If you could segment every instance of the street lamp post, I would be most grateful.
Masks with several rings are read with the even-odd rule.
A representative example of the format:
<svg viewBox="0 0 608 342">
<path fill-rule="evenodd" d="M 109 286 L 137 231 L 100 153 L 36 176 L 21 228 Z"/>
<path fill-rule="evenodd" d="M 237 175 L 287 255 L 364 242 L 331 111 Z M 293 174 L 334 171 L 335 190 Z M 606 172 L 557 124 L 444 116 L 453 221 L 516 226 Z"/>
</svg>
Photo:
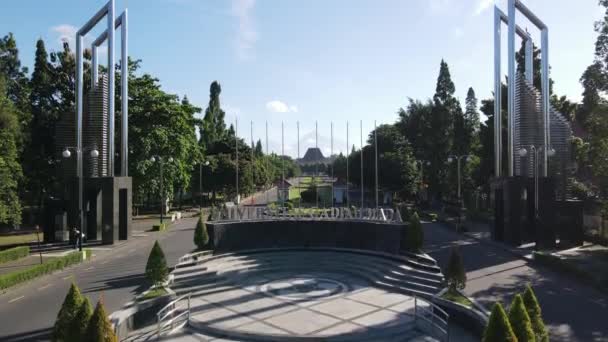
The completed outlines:
<svg viewBox="0 0 608 342">
<path fill-rule="evenodd" d="M 199 211 L 203 210 L 202 209 L 203 196 L 202 191 L 202 167 L 203 165 L 207 166 L 209 165 L 209 161 L 204 161 L 199 164 L 199 192 L 200 198 Z"/>
<path fill-rule="evenodd" d="M 82 150 L 76 147 L 66 147 L 62 154 L 63 158 L 71 158 L 70 148 L 76 152 L 77 162 L 78 193 L 78 220 L 80 227 L 80 236 L 76 237 L 77 238 L 79 251 L 82 252 L 82 237 L 84 229 L 83 199 L 83 193 L 84 189 L 83 180 L 84 176 L 82 164 L 83 164 L 82 155 Z M 91 158 L 96 158 L 99 156 L 99 152 L 95 149 L 91 149 L 89 150 Z"/>
<path fill-rule="evenodd" d="M 161 226 L 163 224 L 164 206 L 165 202 L 163 188 L 163 161 L 162 157 L 158 156 L 153 156 L 149 159 L 153 162 L 159 161 L 160 181 L 160 195 L 161 199 L 160 214 L 160 222 Z M 169 162 L 173 162 L 173 159 L 174 158 L 170 157 L 166 160 Z"/>
<path fill-rule="evenodd" d="M 462 204 L 461 195 L 461 159 L 466 158 L 466 161 L 470 161 L 470 156 L 468 155 L 462 155 L 460 156 L 449 156 L 448 158 L 448 162 L 451 163 L 455 160 L 457 161 L 457 196 L 459 204 Z"/>
</svg>

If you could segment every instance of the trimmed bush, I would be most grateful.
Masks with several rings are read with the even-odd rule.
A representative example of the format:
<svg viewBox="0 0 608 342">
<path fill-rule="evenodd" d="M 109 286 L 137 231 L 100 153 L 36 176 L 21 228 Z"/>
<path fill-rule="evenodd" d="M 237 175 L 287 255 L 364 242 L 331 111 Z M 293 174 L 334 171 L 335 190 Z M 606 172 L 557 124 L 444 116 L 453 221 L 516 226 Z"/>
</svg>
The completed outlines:
<svg viewBox="0 0 608 342">
<path fill-rule="evenodd" d="M 458 247 L 453 247 L 451 251 L 450 258 L 448 264 L 444 273 L 449 288 L 453 291 L 457 290 L 462 290 L 465 288 L 467 279 L 466 277 L 466 273 L 464 269 L 463 260 L 460 252 Z"/>
<path fill-rule="evenodd" d="M 0 264 L 11 261 L 21 259 L 19 258 L 27 257 L 29 254 L 30 250 L 29 246 L 19 246 L 21 247 L 16 247 L 12 248 L 2 251 L 0 251 Z"/>
<path fill-rule="evenodd" d="M 158 223 L 160 224 L 155 224 L 152 226 L 152 230 L 155 231 L 165 231 L 167 227 L 168 226 L 164 223 Z"/>
<path fill-rule="evenodd" d="M 93 309 L 91 304 L 88 298 L 84 296 L 82 303 L 78 309 L 75 315 L 69 325 L 69 328 L 67 336 L 65 340 L 67 342 L 78 342 L 87 340 L 86 335 L 88 325 L 93 313 Z"/>
<path fill-rule="evenodd" d="M 86 340 L 92 342 L 117 342 L 118 340 L 115 334 L 111 323 L 109 320 L 104 307 L 102 299 L 100 298 L 93 313 L 88 325 L 86 335 Z"/>
<path fill-rule="evenodd" d="M 529 316 L 524 305 L 523 299 L 519 293 L 514 298 L 512 303 L 509 309 L 508 318 L 514 333 L 516 335 L 518 342 L 535 342 L 536 340 L 532 327 Z"/>
<path fill-rule="evenodd" d="M 409 225 L 406 230 L 404 243 L 407 250 L 414 253 L 419 252 L 422 247 L 424 240 L 424 235 L 421 223 L 418 214 L 414 213 L 411 217 L 409 221 Z"/>
<path fill-rule="evenodd" d="M 0 289 L 4 289 L 12 286 L 52 272 L 80 262 L 82 261 L 82 253 L 77 251 L 76 251 L 64 256 L 53 258 L 44 262 L 43 264 L 39 264 L 26 269 L 16 271 L 2 275 L 0 275 Z"/>
<path fill-rule="evenodd" d="M 518 342 L 517 338 L 514 333 L 511 326 L 506 314 L 501 304 L 500 303 L 496 303 L 493 308 L 486 328 L 483 335 L 482 342 Z"/>
<path fill-rule="evenodd" d="M 536 342 L 548 342 L 549 340 L 548 332 L 545 326 L 544 322 L 542 318 L 542 312 L 538 301 L 533 290 L 529 284 L 526 288 L 522 297 L 523 301 L 531 322 L 532 328 L 536 337 Z"/>
<path fill-rule="evenodd" d="M 199 248 L 197 249 L 202 249 L 207 245 L 209 241 L 209 237 L 205 221 L 203 219 L 203 215 L 200 215 L 194 232 L 194 244 Z"/>
<path fill-rule="evenodd" d="M 83 298 L 77 286 L 73 283 L 72 283 L 59 312 L 58 313 L 57 318 L 53 330 L 52 341 L 68 341 L 69 330 L 72 323 L 83 302 Z"/>
<path fill-rule="evenodd" d="M 162 284 L 166 279 L 168 275 L 168 270 L 166 261 L 164 253 L 157 240 L 150 253 L 147 263 L 145 272 L 147 278 L 151 281 L 153 285 L 157 286 Z"/>
</svg>

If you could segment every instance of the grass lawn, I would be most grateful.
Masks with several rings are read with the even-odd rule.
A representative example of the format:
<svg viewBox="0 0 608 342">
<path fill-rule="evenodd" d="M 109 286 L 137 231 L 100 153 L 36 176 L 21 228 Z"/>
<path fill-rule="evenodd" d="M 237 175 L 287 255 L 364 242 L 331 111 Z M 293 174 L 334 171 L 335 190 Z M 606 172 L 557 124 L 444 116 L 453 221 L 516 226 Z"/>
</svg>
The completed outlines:
<svg viewBox="0 0 608 342">
<path fill-rule="evenodd" d="M 472 307 L 472 302 L 466 297 L 455 291 L 447 290 L 441 297 L 444 299 L 463 305 L 467 307 Z"/>
<path fill-rule="evenodd" d="M 0 246 L 10 245 L 17 244 L 22 244 L 32 242 L 37 242 L 36 233 L 32 233 L 30 234 L 10 235 L 0 236 Z M 41 243 L 44 240 L 42 231 L 39 235 L 40 239 Z"/>
<path fill-rule="evenodd" d="M 167 292 L 164 288 L 160 287 L 162 288 L 157 288 L 153 289 L 145 294 L 144 296 L 140 297 L 140 299 L 138 300 L 142 301 L 158 297 L 162 296 L 167 294 Z"/>
</svg>

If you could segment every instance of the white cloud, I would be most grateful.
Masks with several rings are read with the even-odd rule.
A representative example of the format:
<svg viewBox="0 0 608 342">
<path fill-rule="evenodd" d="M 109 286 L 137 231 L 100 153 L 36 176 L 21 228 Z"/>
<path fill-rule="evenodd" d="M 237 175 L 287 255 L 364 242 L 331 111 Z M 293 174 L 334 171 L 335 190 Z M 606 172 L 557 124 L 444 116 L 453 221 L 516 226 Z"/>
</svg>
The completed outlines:
<svg viewBox="0 0 608 342">
<path fill-rule="evenodd" d="M 277 100 L 273 100 L 266 103 L 266 107 L 270 112 L 279 113 L 298 112 L 298 107 L 294 105 L 289 105 L 284 102 Z"/>
<path fill-rule="evenodd" d="M 258 38 L 258 34 L 252 16 L 252 12 L 255 5 L 255 0 L 232 0 L 231 13 L 237 19 L 238 27 L 237 35 L 235 43 L 237 55 L 239 58 L 244 60 L 252 57 L 252 50 Z"/>
<path fill-rule="evenodd" d="M 69 42 L 70 47 L 74 48 L 75 44 L 75 38 L 78 28 L 72 25 L 66 24 L 60 24 L 62 25 L 52 26 L 51 30 L 53 34 L 57 35 L 57 42 L 59 46 L 63 46 L 63 42 Z"/>
<path fill-rule="evenodd" d="M 500 0 L 478 0 L 478 2 L 475 10 L 474 15 L 479 15 L 489 8 L 492 5 L 496 2 L 500 2 Z"/>
</svg>

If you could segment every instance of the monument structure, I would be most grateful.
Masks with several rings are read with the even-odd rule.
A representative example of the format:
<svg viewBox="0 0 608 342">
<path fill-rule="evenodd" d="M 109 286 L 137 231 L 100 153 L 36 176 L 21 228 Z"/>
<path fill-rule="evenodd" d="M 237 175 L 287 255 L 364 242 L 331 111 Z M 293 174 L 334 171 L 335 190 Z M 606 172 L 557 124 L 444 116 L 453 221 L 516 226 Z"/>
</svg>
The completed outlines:
<svg viewBox="0 0 608 342">
<path fill-rule="evenodd" d="M 81 228 L 88 240 L 99 240 L 106 245 L 128 238 L 130 234 L 132 191 L 132 181 L 128 174 L 128 14 L 127 9 L 116 18 L 114 0 L 109 0 L 76 34 L 76 117 L 64 117 L 58 128 L 57 132 L 65 160 L 62 170 L 66 189 L 66 207 L 68 214 L 68 226 Z M 107 65 L 115 66 L 115 30 L 120 27 L 121 31 L 121 66 L 120 147 L 120 153 L 114 153 L 116 132 L 115 83 L 115 68 L 108 67 L 106 72 L 99 74 L 98 47 L 107 40 L 108 60 Z M 107 20 L 107 28 L 92 44 L 91 83 L 85 95 L 83 50 L 83 37 L 104 18 Z"/>
<path fill-rule="evenodd" d="M 572 130 L 567 119 L 550 105 L 549 50 L 548 27 L 519 0 L 508 0 L 508 15 L 495 6 L 494 31 L 494 129 L 495 181 L 493 185 L 495 200 L 495 225 L 493 233 L 494 239 L 520 245 L 526 238 L 552 246 L 555 242 L 555 210 L 559 199 L 562 203 L 567 197 L 567 176 L 572 166 L 570 149 Z M 501 27 L 503 22 L 508 25 L 507 130 L 507 166 L 503 166 L 502 114 Z M 531 35 L 516 24 L 516 13 L 520 13 L 541 31 L 541 90 L 536 89 L 533 84 L 533 41 Z M 516 71 L 515 50 L 515 39 L 516 35 L 522 39 L 525 47 L 525 64 L 523 73 Z"/>
</svg>

